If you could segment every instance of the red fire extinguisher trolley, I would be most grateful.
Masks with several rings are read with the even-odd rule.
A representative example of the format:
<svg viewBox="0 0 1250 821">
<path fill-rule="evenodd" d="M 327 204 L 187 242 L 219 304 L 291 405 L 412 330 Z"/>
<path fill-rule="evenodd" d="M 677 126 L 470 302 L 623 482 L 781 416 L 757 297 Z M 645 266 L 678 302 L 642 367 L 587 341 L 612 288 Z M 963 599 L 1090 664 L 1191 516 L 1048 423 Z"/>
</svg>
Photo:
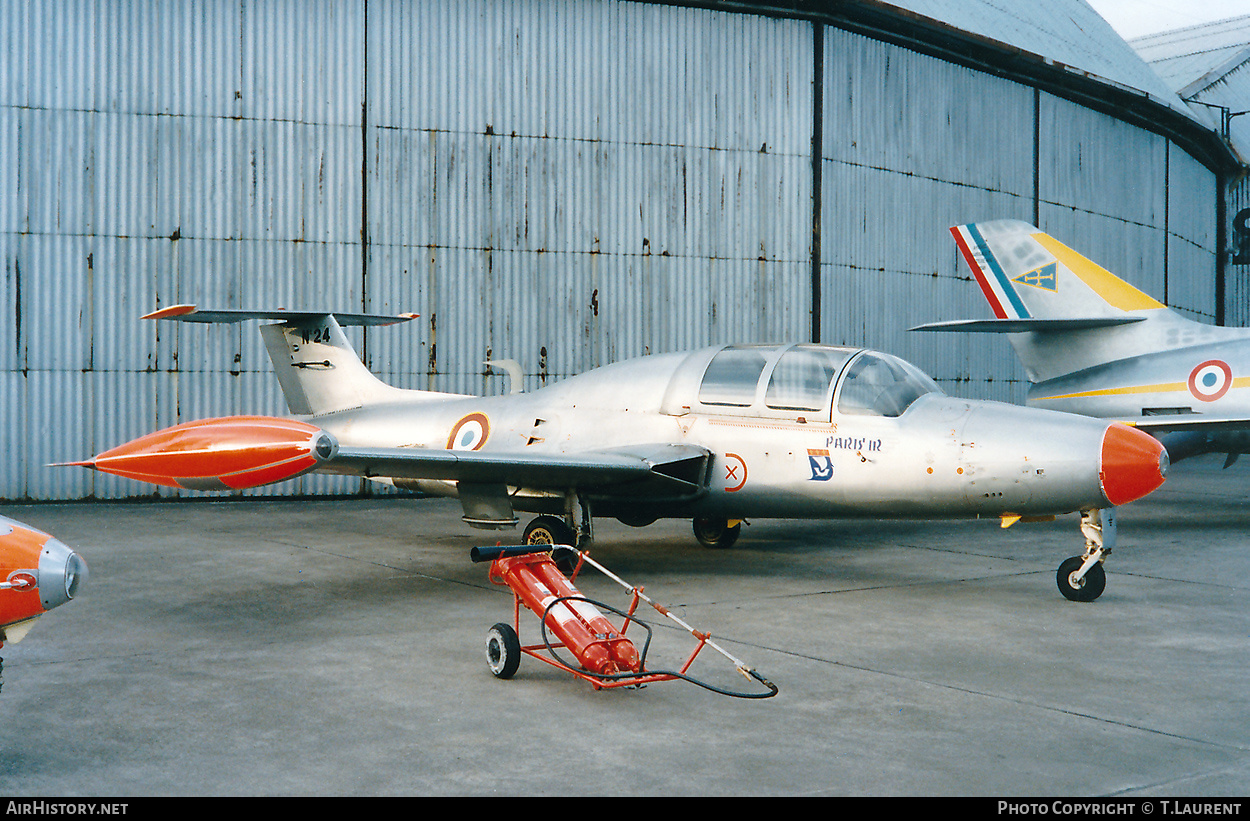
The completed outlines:
<svg viewBox="0 0 1250 821">
<path fill-rule="evenodd" d="M 530 656 L 568 672 L 598 689 L 641 686 L 658 681 L 684 680 L 722 694 L 742 698 L 767 698 L 777 694 L 777 687 L 712 641 L 709 634 L 698 631 L 644 594 L 642 589 L 626 583 L 583 552 L 569 546 L 545 544 L 472 548 L 470 557 L 473 562 L 490 562 L 489 577 L 492 583 L 509 587 L 514 595 L 514 623 L 496 623 L 488 633 L 486 648 L 489 667 L 496 678 L 509 679 L 516 673 L 522 656 Z M 652 636 L 652 628 L 634 615 L 643 601 L 694 636 L 698 643 L 679 670 L 654 670 L 647 668 L 646 659 Z M 744 677 L 765 687 L 765 692 L 747 692 L 724 689 L 689 676 L 689 670 L 699 653 L 709 647 L 726 657 Z M 572 582 L 587 564 L 630 591 L 631 602 L 625 611 L 585 598 Z M 543 643 L 522 645 L 519 639 L 521 608 L 538 616 Z M 646 635 L 641 651 L 625 632 L 635 624 Z M 556 653 L 562 648 L 576 657 L 576 666 Z M 620 618 L 619 627 L 606 616 L 604 610 Z M 573 568 L 566 577 L 560 565 Z"/>
</svg>

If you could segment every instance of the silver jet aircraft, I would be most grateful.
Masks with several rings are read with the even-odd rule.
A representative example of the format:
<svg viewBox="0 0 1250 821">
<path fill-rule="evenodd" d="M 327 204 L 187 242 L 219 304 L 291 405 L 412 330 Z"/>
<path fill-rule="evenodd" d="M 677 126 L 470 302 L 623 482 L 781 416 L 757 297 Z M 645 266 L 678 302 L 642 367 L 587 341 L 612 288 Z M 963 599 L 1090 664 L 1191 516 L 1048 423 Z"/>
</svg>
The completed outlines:
<svg viewBox="0 0 1250 821">
<path fill-rule="evenodd" d="M 1210 326 L 1184 317 L 1033 226 L 1023 222 L 1006 220 L 956 226 L 950 231 L 995 315 L 994 319 L 930 323 L 911 330 L 1006 333 L 1031 382 L 1026 401 L 1031 406 L 1123 421 L 1162 439 L 1172 461 L 1207 452 L 1227 453 L 1226 467 L 1250 448 L 1250 329 Z"/>
<path fill-rule="evenodd" d="M 405 317 L 340 314 L 201 310 L 179 305 L 149 316 L 193 322 L 279 320 L 260 329 L 293 418 L 229 417 L 191 422 L 156 432 L 76 464 L 145 481 L 198 490 L 229 490 L 263 485 L 311 471 L 362 476 L 405 488 L 458 497 L 467 524 L 485 528 L 515 527 L 517 510 L 540 514 L 524 531 L 527 543 L 585 544 L 591 537 L 592 513 L 639 527 L 661 518 L 692 518 L 696 537 L 706 546 L 727 547 L 737 539 L 744 518 L 1001 518 L 1005 526 L 1017 520 L 1080 511 L 1086 550 L 1062 564 L 1057 584 L 1068 598 L 1091 601 L 1106 585 L 1102 562 L 1115 540 L 1114 507 L 1144 496 L 1164 482 L 1168 455 L 1154 439 L 1124 425 L 1049 411 L 947 397 L 924 372 L 893 356 L 872 350 L 814 345 L 720 345 L 690 352 L 647 356 L 606 366 L 532 392 L 480 397 L 394 388 L 373 377 L 352 348 L 339 324 L 386 324 Z"/>
</svg>

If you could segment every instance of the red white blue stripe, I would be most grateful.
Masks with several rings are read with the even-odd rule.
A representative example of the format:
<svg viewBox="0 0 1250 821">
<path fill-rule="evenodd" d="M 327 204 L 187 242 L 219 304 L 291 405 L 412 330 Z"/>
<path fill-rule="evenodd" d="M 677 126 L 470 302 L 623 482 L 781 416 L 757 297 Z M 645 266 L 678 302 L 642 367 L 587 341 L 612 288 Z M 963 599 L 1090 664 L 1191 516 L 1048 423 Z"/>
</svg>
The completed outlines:
<svg viewBox="0 0 1250 821">
<path fill-rule="evenodd" d="M 956 243 L 977 280 L 996 317 L 1001 319 L 1016 318 L 1031 318 L 1030 314 L 975 225 L 969 224 L 950 228 Z"/>
</svg>

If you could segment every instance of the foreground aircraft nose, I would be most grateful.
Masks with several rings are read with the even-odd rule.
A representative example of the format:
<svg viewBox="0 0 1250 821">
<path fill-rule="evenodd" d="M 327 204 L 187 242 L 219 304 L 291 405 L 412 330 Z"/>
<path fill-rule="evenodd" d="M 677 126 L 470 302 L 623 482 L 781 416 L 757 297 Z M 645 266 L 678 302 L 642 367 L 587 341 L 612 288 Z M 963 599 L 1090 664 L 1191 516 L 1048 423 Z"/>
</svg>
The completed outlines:
<svg viewBox="0 0 1250 821">
<path fill-rule="evenodd" d="M 40 597 L 44 610 L 50 610 L 66 603 L 75 597 L 88 578 L 88 568 L 86 562 L 76 553 L 57 539 L 51 538 L 44 546 L 40 556 L 38 569 Z"/>
<path fill-rule="evenodd" d="M 1102 440 L 1100 467 L 1100 479 L 1103 492 L 1110 504 L 1116 506 L 1128 503 L 1147 495 L 1163 484 L 1169 464 L 1168 453 L 1159 442 L 1149 435 L 1121 423 L 1113 423 L 1107 427 Z"/>
<path fill-rule="evenodd" d="M 86 561 L 68 546 L 47 534 L 0 515 L 0 645 L 19 642 L 37 618 L 47 611 L 69 602 L 78 595 L 88 576 Z"/>
</svg>

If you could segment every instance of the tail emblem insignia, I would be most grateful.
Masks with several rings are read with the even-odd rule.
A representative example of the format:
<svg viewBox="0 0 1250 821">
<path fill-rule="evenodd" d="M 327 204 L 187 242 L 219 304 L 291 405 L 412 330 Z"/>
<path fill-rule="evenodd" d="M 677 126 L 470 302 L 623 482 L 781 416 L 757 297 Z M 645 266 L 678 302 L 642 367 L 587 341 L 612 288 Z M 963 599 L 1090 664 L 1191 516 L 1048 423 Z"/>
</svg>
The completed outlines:
<svg viewBox="0 0 1250 821">
<path fill-rule="evenodd" d="M 1014 282 L 1039 288 L 1053 292 L 1057 292 L 1056 263 L 1053 262 L 1037 269 L 1024 273 L 1012 280 Z"/>
</svg>

